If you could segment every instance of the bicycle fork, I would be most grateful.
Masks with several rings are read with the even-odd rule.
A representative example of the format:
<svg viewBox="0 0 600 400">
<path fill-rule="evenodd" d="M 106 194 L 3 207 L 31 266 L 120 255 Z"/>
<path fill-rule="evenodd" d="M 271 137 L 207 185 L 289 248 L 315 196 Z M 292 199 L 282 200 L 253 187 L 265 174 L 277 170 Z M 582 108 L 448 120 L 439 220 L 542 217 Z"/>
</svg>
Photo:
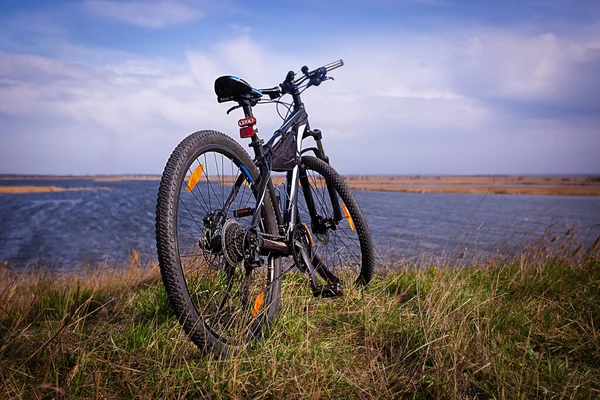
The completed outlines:
<svg viewBox="0 0 600 400">
<path fill-rule="evenodd" d="M 306 169 L 300 166 L 299 180 L 302 188 L 309 215 L 311 219 L 311 224 L 313 232 L 318 233 L 325 233 L 329 229 L 335 229 L 342 218 L 342 213 L 335 189 L 327 182 L 327 189 L 330 201 L 333 209 L 334 221 L 328 221 L 317 213 L 313 195 L 307 174 Z M 335 274 L 330 271 L 317 254 L 309 257 L 308 253 L 304 248 L 301 254 L 306 265 L 308 266 L 311 277 L 311 284 L 314 296 L 333 297 L 343 295 L 339 286 L 340 280 Z M 315 271 L 329 284 L 322 286 L 318 285 L 316 280 Z"/>
</svg>

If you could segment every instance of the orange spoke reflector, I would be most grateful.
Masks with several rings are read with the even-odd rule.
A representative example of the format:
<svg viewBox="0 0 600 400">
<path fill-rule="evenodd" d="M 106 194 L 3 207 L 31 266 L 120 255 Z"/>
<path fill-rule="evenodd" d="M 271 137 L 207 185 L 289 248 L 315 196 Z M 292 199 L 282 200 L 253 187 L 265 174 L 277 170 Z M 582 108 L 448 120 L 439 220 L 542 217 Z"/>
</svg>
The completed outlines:
<svg viewBox="0 0 600 400">
<path fill-rule="evenodd" d="M 186 186 L 186 190 L 187 192 L 191 192 L 198 182 L 203 172 L 204 167 L 201 163 L 192 173 L 190 178 Z"/>
<path fill-rule="evenodd" d="M 255 317 L 258 315 L 264 299 L 264 286 L 260 291 L 254 302 L 253 308 L 252 311 L 252 316 Z"/>
<path fill-rule="evenodd" d="M 305 228 L 308 234 L 309 240 L 312 248 L 313 246 L 314 248 L 314 243 L 312 235 L 309 229 L 308 228 L 306 223 L 303 223 L 303 225 Z"/>
<path fill-rule="evenodd" d="M 342 208 L 346 217 L 347 221 L 348 220 L 351 230 L 355 231 L 355 226 L 351 216 L 347 208 L 343 202 L 342 204 Z"/>
</svg>

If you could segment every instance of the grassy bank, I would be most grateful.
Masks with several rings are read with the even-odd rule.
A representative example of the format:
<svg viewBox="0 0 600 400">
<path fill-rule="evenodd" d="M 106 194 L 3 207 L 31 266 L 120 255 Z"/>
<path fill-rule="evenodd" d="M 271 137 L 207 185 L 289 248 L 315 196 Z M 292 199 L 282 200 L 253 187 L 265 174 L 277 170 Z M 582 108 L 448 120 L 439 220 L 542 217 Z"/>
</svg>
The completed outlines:
<svg viewBox="0 0 600 400">
<path fill-rule="evenodd" d="M 565 249 L 569 257 L 551 255 L 543 250 L 528 251 L 514 260 L 492 261 L 460 268 L 449 265 L 402 266 L 400 270 L 384 267 L 366 291 L 348 293 L 344 298 L 327 300 L 312 298 L 306 281 L 293 273 L 284 278 L 282 308 L 268 336 L 252 349 L 229 361 L 203 354 L 186 339 L 166 303 L 166 296 L 155 266 L 140 266 L 135 256 L 123 272 L 88 271 L 77 276 L 50 277 L 40 272 L 27 274 L 2 269 L 0 299 L 0 397 L 161 398 L 165 397 L 260 398 L 389 398 L 406 397 L 429 398 L 597 398 L 600 394 L 600 265 L 596 249 Z"/>
</svg>

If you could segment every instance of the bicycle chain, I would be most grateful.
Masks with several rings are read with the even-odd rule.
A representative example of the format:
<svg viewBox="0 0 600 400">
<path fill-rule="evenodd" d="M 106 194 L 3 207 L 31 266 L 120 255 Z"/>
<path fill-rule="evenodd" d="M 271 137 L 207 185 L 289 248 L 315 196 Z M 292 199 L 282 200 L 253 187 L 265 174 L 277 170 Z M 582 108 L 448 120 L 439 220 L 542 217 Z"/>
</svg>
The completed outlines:
<svg viewBox="0 0 600 400">
<path fill-rule="evenodd" d="M 265 233 L 263 232 L 256 232 L 258 236 L 259 235 L 265 237 L 282 240 L 284 240 L 287 238 L 284 236 L 278 235 Z"/>
</svg>

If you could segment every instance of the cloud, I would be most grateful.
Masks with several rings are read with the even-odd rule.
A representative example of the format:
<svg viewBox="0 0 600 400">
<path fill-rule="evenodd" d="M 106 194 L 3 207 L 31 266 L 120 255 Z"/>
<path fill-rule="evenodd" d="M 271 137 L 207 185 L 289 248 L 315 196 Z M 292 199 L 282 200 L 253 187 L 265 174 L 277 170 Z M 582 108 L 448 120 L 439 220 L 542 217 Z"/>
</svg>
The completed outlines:
<svg viewBox="0 0 600 400">
<path fill-rule="evenodd" d="M 197 128 L 203 120 L 210 119 L 216 105 L 210 94 L 201 92 L 186 69 L 181 69 L 177 64 L 161 60 L 137 58 L 133 56 L 100 66 L 91 63 L 62 61 L 39 56 L 2 53 L 0 57 L 0 119 L 2 126 L 0 133 L 0 170 L 9 172 L 92 173 L 158 172 L 175 146 L 184 136 Z M 14 158 L 15 149 L 19 149 L 20 157 Z M 87 154 L 84 163 L 78 155 Z"/>
<path fill-rule="evenodd" d="M 86 0 L 84 4 L 86 9 L 90 12 L 101 17 L 139 26 L 153 28 L 161 28 L 171 25 L 189 22 L 201 18 L 203 14 L 197 9 L 189 6 L 185 4 L 173 1 L 125 1 L 103 0 Z"/>
<path fill-rule="evenodd" d="M 600 112 L 600 78 L 597 73 L 600 69 L 600 35 L 596 34 L 590 43 L 560 38 L 551 33 L 536 35 L 527 35 L 502 32 L 485 32 L 469 36 L 451 58 L 452 68 L 448 68 L 449 80 L 455 88 L 468 96 L 475 97 L 484 101 L 493 101 L 517 107 L 548 107 L 565 111 L 589 111 Z"/>
<path fill-rule="evenodd" d="M 354 173 L 374 172 L 435 173 L 547 173 L 600 171 L 600 162 L 590 149 L 600 149 L 600 118 L 597 112 L 599 100 L 595 35 L 572 39 L 550 34 L 539 35 L 489 29 L 457 36 L 417 36 L 360 38 L 330 45 L 335 53 L 321 49 L 292 55 L 274 51 L 246 38 L 215 44 L 210 51 L 188 53 L 188 62 L 195 78 L 206 90 L 212 90 L 212 80 L 219 72 L 236 74 L 257 86 L 270 86 L 282 80 L 286 70 L 306 64 L 313 67 L 332 61 L 332 55 L 342 54 L 347 65 L 332 73 L 336 80 L 307 91 L 303 96 L 313 126 L 323 130 L 328 148 L 334 162 L 341 170 Z M 257 116 L 271 128 L 277 127 L 277 118 L 262 118 L 263 106 L 256 109 Z"/>
<path fill-rule="evenodd" d="M 585 114 L 585 110 L 598 110 L 597 48 L 593 36 L 583 40 L 546 35 L 533 35 L 488 30 L 457 37 L 435 36 L 366 37 L 332 43 L 326 48 L 297 49 L 291 54 L 248 36 L 213 43 L 205 49 L 191 49 L 180 59 L 169 60 L 82 48 L 70 55 L 74 62 L 31 54 L 0 53 L 0 172 L 94 173 L 159 173 L 173 148 L 186 134 L 199 129 L 217 129 L 236 137 L 239 111 L 225 115 L 228 104 L 217 104 L 213 91 L 214 78 L 223 74 L 236 74 L 257 87 L 273 86 L 282 81 L 287 71 L 306 65 L 313 68 L 343 56 L 346 65 L 330 74 L 337 79 L 306 91 L 303 96 L 313 127 L 323 130 L 326 149 L 336 168 L 345 173 L 544 173 L 600 171 L 600 164 L 595 153 L 600 146 L 598 113 Z M 273 105 L 260 105 L 255 110 L 262 136 L 266 138 L 280 123 Z"/>
</svg>

